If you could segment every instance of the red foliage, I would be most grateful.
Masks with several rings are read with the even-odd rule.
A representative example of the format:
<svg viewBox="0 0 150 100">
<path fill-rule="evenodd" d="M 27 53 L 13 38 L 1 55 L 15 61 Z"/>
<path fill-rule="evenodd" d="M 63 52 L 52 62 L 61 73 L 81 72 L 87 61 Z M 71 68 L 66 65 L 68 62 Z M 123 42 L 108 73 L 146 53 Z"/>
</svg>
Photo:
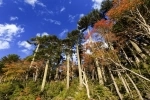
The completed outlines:
<svg viewBox="0 0 150 100">
<path fill-rule="evenodd" d="M 135 9 L 137 6 L 142 4 L 143 2 L 143 0 L 113 0 L 113 5 L 112 9 L 109 10 L 107 14 L 108 17 L 109 15 L 109 17 L 114 19 L 115 18 L 121 17 L 122 14 L 127 11 Z"/>
<path fill-rule="evenodd" d="M 113 25 L 112 21 L 108 20 L 105 20 L 103 19 L 101 20 L 96 23 L 95 22 L 94 29 L 102 28 L 100 29 L 111 29 L 112 25 Z"/>
</svg>

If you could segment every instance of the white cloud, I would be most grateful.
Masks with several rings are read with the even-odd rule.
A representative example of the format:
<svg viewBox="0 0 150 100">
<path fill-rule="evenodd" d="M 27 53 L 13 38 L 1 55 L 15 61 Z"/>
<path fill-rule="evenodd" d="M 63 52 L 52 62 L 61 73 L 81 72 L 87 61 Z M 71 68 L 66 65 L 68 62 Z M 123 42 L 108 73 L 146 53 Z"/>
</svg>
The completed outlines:
<svg viewBox="0 0 150 100">
<path fill-rule="evenodd" d="M 74 20 L 76 16 L 75 14 L 75 16 L 71 15 L 67 16 L 69 17 L 69 22 L 74 22 Z"/>
<path fill-rule="evenodd" d="M 24 28 L 21 28 L 21 27 L 14 24 L 0 24 L 0 40 L 8 41 L 12 41 L 13 37 L 15 37 L 19 35 L 20 35 L 20 33 L 24 32 Z"/>
<path fill-rule="evenodd" d="M 95 9 L 100 9 L 101 4 L 103 0 L 92 0 L 93 4 L 94 3 L 92 7 Z"/>
<path fill-rule="evenodd" d="M 22 47 L 28 50 L 32 50 L 33 48 L 33 46 L 26 41 L 19 41 L 18 44 L 19 47 Z"/>
<path fill-rule="evenodd" d="M 61 12 L 62 12 L 67 8 L 63 7 L 62 7 L 60 11 Z"/>
<path fill-rule="evenodd" d="M 80 13 L 79 18 L 82 18 L 84 15 L 85 14 L 81 14 Z"/>
<path fill-rule="evenodd" d="M 15 37 L 19 37 L 22 32 L 24 32 L 24 28 L 21 27 L 14 24 L 0 24 L 0 49 L 8 49 L 10 46 L 10 42 L 12 42 L 13 41 Z"/>
<path fill-rule="evenodd" d="M 45 5 L 41 2 L 38 1 L 37 4 L 43 7 L 46 7 L 46 5 Z"/>
<path fill-rule="evenodd" d="M 64 29 L 59 35 L 60 39 L 61 38 L 66 34 L 64 33 L 68 32 L 68 29 Z"/>
<path fill-rule="evenodd" d="M 73 2 L 69 1 L 69 5 L 70 4 Z"/>
<path fill-rule="evenodd" d="M 42 15 L 45 14 L 49 14 L 53 15 L 54 13 L 54 12 L 46 9 L 44 10 L 42 10 L 38 12 L 38 13 Z"/>
<path fill-rule="evenodd" d="M 1 41 L 0 39 L 0 50 L 3 49 L 9 49 L 10 47 L 10 45 L 8 41 Z"/>
<path fill-rule="evenodd" d="M 42 7 L 46 7 L 46 5 L 45 5 L 41 2 L 37 0 L 24 0 L 24 2 L 34 7 L 35 7 L 36 4 L 42 6 Z"/>
<path fill-rule="evenodd" d="M 10 19 L 10 21 L 18 20 L 20 18 L 13 16 L 11 16 Z"/>
<path fill-rule="evenodd" d="M 48 21 L 52 23 L 57 25 L 61 25 L 61 22 L 56 20 L 50 19 L 48 19 L 44 18 L 45 21 Z"/>
<path fill-rule="evenodd" d="M 21 11 L 24 11 L 23 8 L 19 7 L 18 9 Z"/>
<path fill-rule="evenodd" d="M 28 55 L 29 53 L 30 55 L 30 51 L 27 49 L 23 49 L 20 51 Z"/>
<path fill-rule="evenodd" d="M 36 36 L 40 37 L 41 36 L 45 36 L 46 34 L 46 36 L 50 35 L 46 32 L 42 32 L 44 33 L 37 33 Z"/>
<path fill-rule="evenodd" d="M 0 7 L 3 3 L 3 0 L 0 0 Z"/>
</svg>

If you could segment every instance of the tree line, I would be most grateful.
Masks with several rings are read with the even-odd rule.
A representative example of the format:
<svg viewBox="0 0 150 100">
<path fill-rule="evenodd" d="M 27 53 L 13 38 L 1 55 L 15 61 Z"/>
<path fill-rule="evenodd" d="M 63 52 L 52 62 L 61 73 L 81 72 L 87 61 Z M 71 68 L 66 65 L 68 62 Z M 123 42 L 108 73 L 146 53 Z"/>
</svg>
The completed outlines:
<svg viewBox="0 0 150 100">
<path fill-rule="evenodd" d="M 78 79 L 78 86 L 79 90 L 84 88 L 88 99 L 105 100 L 110 100 L 114 99 L 127 100 L 129 99 L 134 100 L 141 100 L 150 99 L 150 86 L 149 88 L 150 80 L 150 0 L 104 0 L 101 5 L 101 10 L 93 10 L 89 13 L 81 18 L 78 22 L 78 28 L 68 33 L 65 39 L 59 39 L 56 35 L 37 36 L 31 39 L 27 42 L 35 46 L 33 54 L 21 60 L 18 55 L 12 54 L 2 57 L 0 61 L 0 84 L 3 84 L 7 82 L 11 82 L 12 84 L 16 81 L 24 82 L 31 81 L 35 82 L 39 81 L 41 85 L 39 92 L 41 93 L 45 93 L 45 88 L 46 84 L 52 85 L 52 81 L 65 82 L 65 89 L 69 91 L 74 81 L 74 80 Z M 95 85 L 99 85 L 109 92 L 113 96 L 105 96 L 96 92 L 92 92 L 91 84 Z M 73 55 L 76 55 L 76 63 L 73 59 Z M 98 40 L 94 42 L 93 37 Z M 86 53 L 88 49 L 91 53 Z M 3 97 L 7 95 L 3 93 Z M 88 30 L 90 26 L 92 29 Z M 98 88 L 95 90 L 100 91 Z"/>
</svg>

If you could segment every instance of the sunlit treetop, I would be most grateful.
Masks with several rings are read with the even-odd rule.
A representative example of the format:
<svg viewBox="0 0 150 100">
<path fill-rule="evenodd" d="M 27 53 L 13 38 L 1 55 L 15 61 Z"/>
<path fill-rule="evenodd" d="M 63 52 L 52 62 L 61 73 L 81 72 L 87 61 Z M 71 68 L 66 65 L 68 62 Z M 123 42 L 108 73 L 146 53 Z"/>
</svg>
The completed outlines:
<svg viewBox="0 0 150 100">
<path fill-rule="evenodd" d="M 112 25 L 113 25 L 111 20 L 105 20 L 103 19 L 101 20 L 96 23 L 95 22 L 94 29 L 100 28 L 107 29 L 111 29 Z"/>
<path fill-rule="evenodd" d="M 133 10 L 140 5 L 144 3 L 144 1 L 142 0 L 114 0 L 113 3 L 113 7 L 108 11 L 107 16 L 108 16 L 113 19 L 120 17 L 121 17 L 122 14 L 130 10 Z"/>
</svg>

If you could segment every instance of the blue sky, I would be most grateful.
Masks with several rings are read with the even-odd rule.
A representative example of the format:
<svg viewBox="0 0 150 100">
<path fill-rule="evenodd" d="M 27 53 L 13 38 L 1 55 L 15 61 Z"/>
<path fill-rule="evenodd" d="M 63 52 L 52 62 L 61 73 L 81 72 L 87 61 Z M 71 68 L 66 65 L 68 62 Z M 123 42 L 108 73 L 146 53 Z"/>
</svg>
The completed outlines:
<svg viewBox="0 0 150 100">
<path fill-rule="evenodd" d="M 93 9 L 99 8 L 101 6 L 99 6 L 102 0 L 0 0 L 0 58 L 9 54 L 17 54 L 22 58 L 23 58 L 31 54 L 34 49 L 34 47 L 26 42 L 26 40 L 30 40 L 30 38 L 37 36 L 35 35 L 40 35 L 40 36 L 49 34 L 58 36 L 60 38 L 65 38 L 66 34 L 70 31 L 77 28 L 77 22 L 80 18 L 88 13 Z"/>
</svg>

